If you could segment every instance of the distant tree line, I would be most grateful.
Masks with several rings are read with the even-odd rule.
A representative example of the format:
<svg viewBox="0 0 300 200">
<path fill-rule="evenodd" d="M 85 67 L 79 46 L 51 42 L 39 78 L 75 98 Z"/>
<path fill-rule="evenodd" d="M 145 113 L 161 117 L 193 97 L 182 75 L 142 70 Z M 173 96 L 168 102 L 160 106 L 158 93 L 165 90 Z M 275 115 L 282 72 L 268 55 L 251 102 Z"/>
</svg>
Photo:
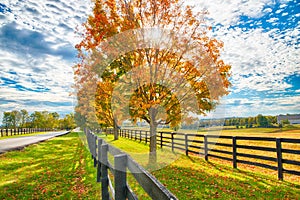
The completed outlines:
<svg viewBox="0 0 300 200">
<path fill-rule="evenodd" d="M 201 127 L 208 127 L 214 125 L 235 126 L 233 127 L 240 128 L 244 128 L 242 127 L 249 128 L 258 127 L 262 128 L 281 127 L 291 123 L 287 120 L 283 120 L 278 124 L 277 120 L 277 116 L 265 116 L 261 114 L 259 114 L 259 115 L 251 117 L 234 117 L 222 119 L 207 119 L 201 120 L 196 124 L 189 125 L 185 125 L 181 128 L 190 128 Z"/>
<path fill-rule="evenodd" d="M 2 128 L 10 129 L 21 128 L 40 128 L 61 129 L 72 129 L 76 127 L 76 126 L 73 113 L 69 114 L 67 114 L 64 118 L 60 118 L 60 116 L 57 112 L 39 111 L 34 111 L 34 112 L 30 114 L 27 110 L 23 109 L 21 110 L 15 110 L 8 112 L 4 112 L 3 115 L 2 124 Z"/>
<path fill-rule="evenodd" d="M 229 118 L 225 119 L 224 124 L 224 126 L 230 126 L 243 127 L 249 128 L 256 127 L 264 127 L 262 128 L 273 127 L 278 126 L 277 121 L 277 116 L 265 116 L 261 114 L 260 114 L 255 117 L 237 118 Z M 283 124 L 279 124 L 280 127 Z"/>
</svg>

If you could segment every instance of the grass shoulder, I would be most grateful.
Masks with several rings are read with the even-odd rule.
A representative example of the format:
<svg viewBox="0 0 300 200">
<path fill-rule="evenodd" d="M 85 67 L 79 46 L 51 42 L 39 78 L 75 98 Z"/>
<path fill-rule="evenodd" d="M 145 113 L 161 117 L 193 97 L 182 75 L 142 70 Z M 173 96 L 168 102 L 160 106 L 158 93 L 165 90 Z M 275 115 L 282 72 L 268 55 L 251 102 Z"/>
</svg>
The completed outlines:
<svg viewBox="0 0 300 200">
<path fill-rule="evenodd" d="M 0 184 L 0 199 L 100 199 L 100 185 L 96 181 L 96 171 L 94 167 L 89 153 L 84 144 L 78 136 L 80 133 L 73 133 L 54 138 L 45 142 L 30 146 L 21 151 L 13 151 L 0 155 L 0 159 L 1 163 L 0 168 L 0 175 L 1 179 Z"/>
</svg>

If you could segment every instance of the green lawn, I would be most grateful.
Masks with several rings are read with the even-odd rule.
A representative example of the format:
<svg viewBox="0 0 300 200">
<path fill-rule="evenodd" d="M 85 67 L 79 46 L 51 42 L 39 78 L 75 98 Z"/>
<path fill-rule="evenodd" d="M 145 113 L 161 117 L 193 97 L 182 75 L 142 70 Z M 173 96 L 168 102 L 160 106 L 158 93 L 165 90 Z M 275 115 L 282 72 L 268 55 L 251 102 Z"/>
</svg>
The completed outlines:
<svg viewBox="0 0 300 200">
<path fill-rule="evenodd" d="M 0 199 L 101 199 L 100 194 L 100 184 L 96 183 L 96 172 L 90 154 L 79 138 L 78 133 L 70 133 L 70 134 L 52 139 L 45 142 L 30 146 L 21 151 L 16 151 L 10 152 L 0 155 Z"/>
<path fill-rule="evenodd" d="M 187 157 L 183 155 L 180 155 L 169 164 L 158 170 L 152 172 L 152 174 L 170 190 L 174 194 L 180 199 L 188 200 L 193 199 L 276 199 L 300 199 L 300 186 L 299 182 L 278 181 L 276 176 L 266 173 L 265 171 L 261 172 L 257 171 L 253 172 L 246 170 L 238 169 L 234 169 L 229 165 L 214 161 L 208 162 L 201 158 L 194 156 Z M 122 138 L 115 142 L 110 134 L 109 136 L 100 136 L 107 140 L 110 143 L 135 157 L 138 153 L 142 153 L 145 159 L 140 161 L 148 160 L 144 153 L 148 150 L 148 145 Z M 134 191 L 143 199 L 149 199 L 137 185 L 134 181 L 132 177 L 129 177 L 129 181 Z M 166 159 L 157 159 L 162 163 Z"/>
</svg>

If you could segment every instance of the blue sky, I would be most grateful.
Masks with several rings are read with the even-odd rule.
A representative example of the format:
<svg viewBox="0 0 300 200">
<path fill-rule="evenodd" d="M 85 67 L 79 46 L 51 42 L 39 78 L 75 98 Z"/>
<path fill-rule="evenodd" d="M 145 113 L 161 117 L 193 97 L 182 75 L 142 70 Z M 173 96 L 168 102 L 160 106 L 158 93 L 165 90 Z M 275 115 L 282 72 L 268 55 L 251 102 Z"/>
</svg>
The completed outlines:
<svg viewBox="0 0 300 200">
<path fill-rule="evenodd" d="M 202 0 L 188 0 L 187 3 L 194 5 L 197 10 L 207 9 L 209 12 L 208 23 L 213 26 L 212 36 L 224 42 L 224 49 L 222 56 L 226 63 L 232 64 L 232 73 L 231 80 L 232 84 L 231 93 L 221 101 L 222 105 L 221 110 L 225 112 L 225 116 L 251 116 L 259 114 L 272 115 L 291 113 L 300 113 L 300 23 L 300 2 L 296 0 L 234 0 L 230 1 L 216 0 L 212 1 Z M 14 0 L 2 0 L 0 4 L 0 116 L 2 120 L 2 112 L 17 109 L 26 109 L 30 112 L 37 110 L 57 111 L 62 114 L 72 112 L 74 105 L 74 97 L 68 95 L 72 92 L 73 76 L 72 66 L 76 63 L 76 52 L 74 47 L 80 40 L 79 34 L 75 32 L 76 27 L 80 29 L 81 25 L 91 11 L 92 5 L 90 1 L 46 0 L 28 0 L 24 1 Z"/>
</svg>

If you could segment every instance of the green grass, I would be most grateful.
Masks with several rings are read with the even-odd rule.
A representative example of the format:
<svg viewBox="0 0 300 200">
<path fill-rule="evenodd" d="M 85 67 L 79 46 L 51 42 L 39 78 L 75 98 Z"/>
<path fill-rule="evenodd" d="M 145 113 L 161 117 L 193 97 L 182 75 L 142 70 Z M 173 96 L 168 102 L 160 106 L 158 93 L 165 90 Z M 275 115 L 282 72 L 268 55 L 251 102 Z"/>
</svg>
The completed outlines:
<svg viewBox="0 0 300 200">
<path fill-rule="evenodd" d="M 0 199 L 100 199 L 100 184 L 96 183 L 96 172 L 90 154 L 81 141 L 78 136 L 78 133 L 70 133 L 70 134 L 52 139 L 48 141 L 35 145 L 30 146 L 21 151 L 16 151 L 10 152 L 0 155 Z"/>
<path fill-rule="evenodd" d="M 194 156 L 187 157 L 183 155 L 179 154 L 175 160 L 168 165 L 158 170 L 152 172 L 152 174 L 174 194 L 180 199 L 188 200 L 193 199 L 276 199 L 300 199 L 300 182 L 278 181 L 276 176 L 265 171 L 261 172 L 257 171 L 253 172 L 246 170 L 238 169 L 234 169 L 229 165 L 225 165 L 220 162 L 216 162 L 213 160 L 207 163 L 204 159 Z M 145 153 L 149 148 L 147 145 L 127 139 L 121 138 L 115 142 L 110 134 L 108 137 L 103 136 L 108 142 L 128 153 L 135 157 L 136 152 Z M 138 195 L 142 199 L 150 199 L 137 184 L 131 176 L 129 176 L 129 182 L 131 187 Z M 163 161 L 165 159 L 161 159 L 159 162 Z"/>
</svg>

